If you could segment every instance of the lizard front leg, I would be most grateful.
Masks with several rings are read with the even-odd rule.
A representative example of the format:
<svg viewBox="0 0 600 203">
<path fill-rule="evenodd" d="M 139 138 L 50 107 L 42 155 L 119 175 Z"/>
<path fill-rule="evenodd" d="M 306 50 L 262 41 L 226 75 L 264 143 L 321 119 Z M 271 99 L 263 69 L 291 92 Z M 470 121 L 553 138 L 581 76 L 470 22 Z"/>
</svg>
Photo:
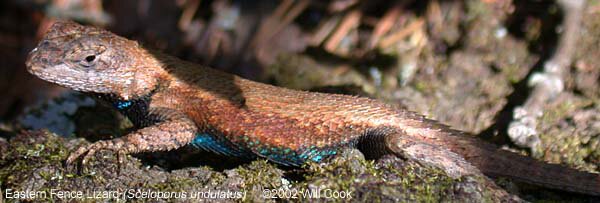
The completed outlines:
<svg viewBox="0 0 600 203">
<path fill-rule="evenodd" d="M 101 150 L 108 150 L 117 151 L 120 165 L 123 161 L 122 158 L 126 155 L 132 153 L 169 150 L 181 147 L 191 142 L 195 136 L 198 128 L 194 122 L 184 114 L 175 110 L 166 108 L 149 108 L 148 119 L 154 122 L 149 125 L 125 136 L 109 140 L 98 141 L 89 145 L 81 147 L 70 155 L 67 160 L 68 164 L 72 163 L 78 158 L 85 154 L 81 163 L 85 165 L 95 152 Z"/>
</svg>

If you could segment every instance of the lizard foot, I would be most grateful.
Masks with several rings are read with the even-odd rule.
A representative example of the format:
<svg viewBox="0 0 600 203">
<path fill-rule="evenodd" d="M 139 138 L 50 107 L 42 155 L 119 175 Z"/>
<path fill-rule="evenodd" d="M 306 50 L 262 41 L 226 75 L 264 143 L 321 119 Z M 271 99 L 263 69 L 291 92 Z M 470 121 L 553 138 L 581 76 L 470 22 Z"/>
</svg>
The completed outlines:
<svg viewBox="0 0 600 203">
<path fill-rule="evenodd" d="M 97 142 L 78 148 L 75 152 L 71 153 L 67 160 L 66 159 L 67 164 L 71 164 L 75 162 L 78 158 L 83 157 L 81 164 L 86 165 L 90 159 L 97 152 L 101 150 L 108 150 L 116 152 L 119 166 L 124 162 L 124 159 L 128 151 L 126 147 L 124 147 L 125 143 L 122 139 L 117 138 L 117 139 L 97 141 Z"/>
</svg>

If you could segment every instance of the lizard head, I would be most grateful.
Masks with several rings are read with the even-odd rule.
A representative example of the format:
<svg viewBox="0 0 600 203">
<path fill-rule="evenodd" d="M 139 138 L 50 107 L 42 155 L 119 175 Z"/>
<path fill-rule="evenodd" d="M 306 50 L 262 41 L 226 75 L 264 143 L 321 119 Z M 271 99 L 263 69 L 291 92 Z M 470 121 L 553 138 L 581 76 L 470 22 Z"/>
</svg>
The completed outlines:
<svg viewBox="0 0 600 203">
<path fill-rule="evenodd" d="M 136 42 L 125 39 L 105 30 L 96 27 L 84 26 L 68 21 L 59 21 L 54 23 L 35 49 L 30 52 L 26 63 L 28 72 L 42 79 L 77 91 L 115 95 L 124 100 L 132 99 L 147 94 L 156 88 L 157 80 L 153 74 L 155 70 L 151 55 Z"/>
</svg>

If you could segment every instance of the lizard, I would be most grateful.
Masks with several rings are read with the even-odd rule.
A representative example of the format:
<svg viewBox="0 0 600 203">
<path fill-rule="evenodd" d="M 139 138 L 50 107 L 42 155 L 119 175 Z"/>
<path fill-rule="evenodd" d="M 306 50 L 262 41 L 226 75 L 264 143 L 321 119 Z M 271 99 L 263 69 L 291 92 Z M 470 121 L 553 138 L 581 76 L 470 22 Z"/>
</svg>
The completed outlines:
<svg viewBox="0 0 600 203">
<path fill-rule="evenodd" d="M 459 131 L 411 111 L 373 99 L 364 97 L 293 90 L 252 81 L 214 69 L 182 60 L 155 50 L 145 48 L 136 41 L 130 40 L 98 27 L 80 25 L 71 21 L 57 21 L 49 29 L 37 46 L 29 53 L 26 63 L 28 72 L 44 80 L 78 91 L 98 96 L 111 104 L 130 119 L 137 129 L 127 135 L 82 146 L 70 154 L 66 161 L 70 164 L 80 160 L 85 165 L 93 154 L 101 150 L 115 151 L 120 162 L 128 154 L 176 149 L 190 144 L 203 149 L 224 155 L 251 159 L 262 158 L 284 165 L 301 166 L 307 162 L 321 162 L 339 154 L 342 148 L 351 147 L 358 148 L 366 157 L 375 159 L 390 154 L 415 160 L 441 169 L 452 177 L 481 173 L 493 177 L 504 177 L 545 187 L 598 196 L 600 192 L 600 175 L 544 162 L 499 148 L 465 132 Z"/>
</svg>

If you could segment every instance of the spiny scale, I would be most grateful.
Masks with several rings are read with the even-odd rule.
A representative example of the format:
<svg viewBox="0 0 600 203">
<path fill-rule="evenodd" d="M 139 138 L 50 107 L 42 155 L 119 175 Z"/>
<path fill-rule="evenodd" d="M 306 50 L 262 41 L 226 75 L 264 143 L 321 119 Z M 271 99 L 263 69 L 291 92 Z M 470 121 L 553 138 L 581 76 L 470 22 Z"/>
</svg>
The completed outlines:
<svg viewBox="0 0 600 203">
<path fill-rule="evenodd" d="M 395 154 L 441 168 L 449 174 L 482 174 L 503 176 L 549 187 L 600 196 L 600 176 L 542 162 L 500 149 L 464 133 L 450 129 L 410 111 L 392 106 L 376 100 L 351 96 L 308 92 L 286 89 L 252 81 L 146 49 L 137 43 L 98 28 L 82 26 L 72 22 L 59 21 L 52 26 L 46 36 L 30 54 L 26 63 L 29 72 L 45 80 L 83 92 L 102 94 L 114 97 L 115 107 L 128 116 L 140 129 L 124 137 L 98 141 L 74 151 L 66 161 L 70 163 L 82 156 L 84 160 L 98 150 L 113 150 L 123 154 L 175 149 L 191 143 L 201 148 L 230 156 L 261 157 L 286 165 L 298 165 L 307 161 L 321 161 L 336 154 L 341 147 L 356 147 L 368 155 Z M 82 64 L 76 61 L 85 61 L 90 55 L 94 59 Z"/>
</svg>

